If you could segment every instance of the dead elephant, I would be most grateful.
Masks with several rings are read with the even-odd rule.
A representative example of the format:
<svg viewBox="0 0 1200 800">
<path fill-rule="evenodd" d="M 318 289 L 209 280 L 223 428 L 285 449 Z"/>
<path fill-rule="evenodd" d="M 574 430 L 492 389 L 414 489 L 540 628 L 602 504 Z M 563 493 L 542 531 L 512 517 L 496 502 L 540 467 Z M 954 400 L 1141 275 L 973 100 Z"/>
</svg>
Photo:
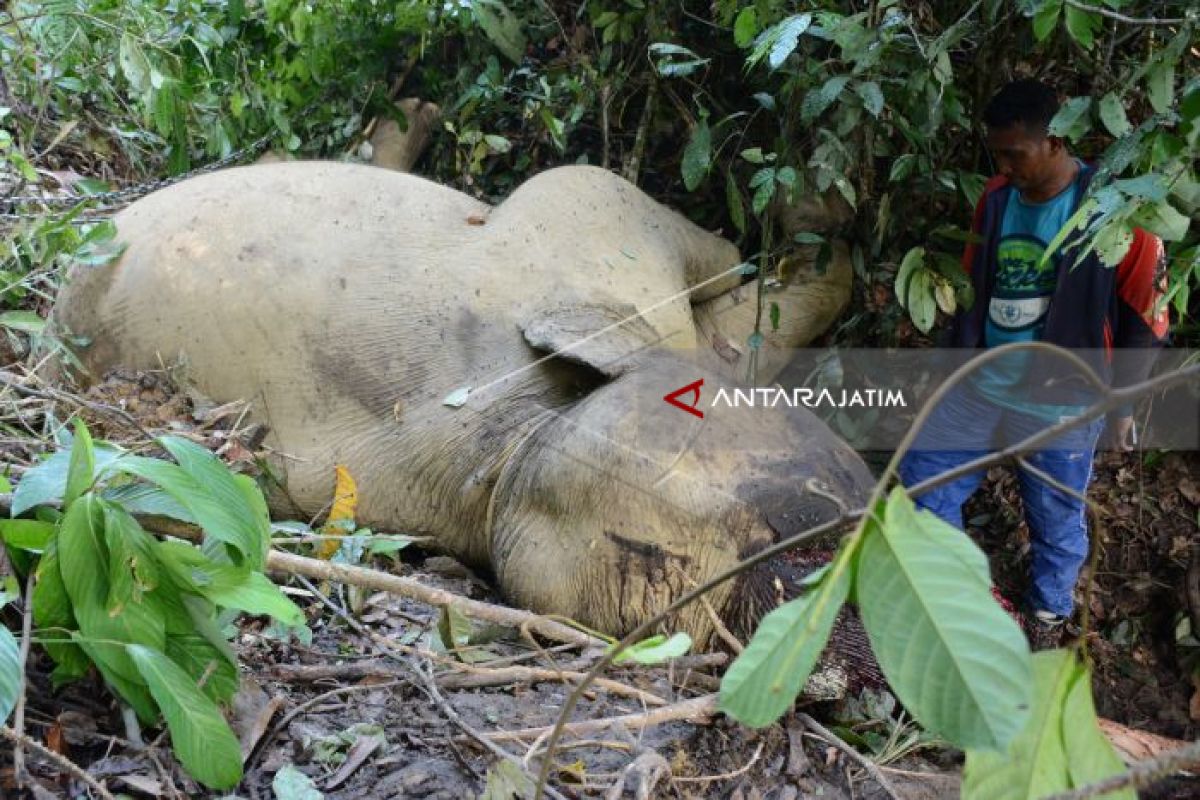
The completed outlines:
<svg viewBox="0 0 1200 800">
<path fill-rule="evenodd" d="M 139 200 L 115 220 L 126 253 L 106 267 L 75 267 L 55 309 L 55 326 L 91 342 L 77 354 L 94 375 L 116 365 L 144 370 L 179 361 L 198 390 L 217 401 L 247 399 L 280 458 L 287 485 L 271 499 L 280 514 L 316 514 L 331 501 L 334 464 L 345 464 L 358 481 L 361 524 L 431 536 L 448 552 L 473 565 L 489 567 L 509 601 L 612 633 L 627 632 L 684 591 L 774 541 L 836 515 L 839 501 L 855 507 L 864 500 L 872 478 L 858 456 L 806 410 L 764 415 L 733 408 L 706 408 L 702 419 L 663 402 L 663 394 L 701 379 L 715 387 L 730 370 L 729 343 L 745 342 L 753 328 L 754 284 L 740 286 L 737 248 L 665 208 L 622 179 L 596 168 L 570 167 L 542 172 L 495 208 L 418 177 L 343 163 L 291 163 L 229 170 L 192 179 Z M 847 300 L 850 269 L 841 254 L 827 270 L 772 289 L 783 323 L 768 335 L 766 362 L 818 335 Z M 778 582 L 765 570 L 712 594 L 712 603 L 741 634 L 777 598 Z M 713 630 L 704 609 L 694 607 L 673 622 L 704 643 Z"/>
</svg>

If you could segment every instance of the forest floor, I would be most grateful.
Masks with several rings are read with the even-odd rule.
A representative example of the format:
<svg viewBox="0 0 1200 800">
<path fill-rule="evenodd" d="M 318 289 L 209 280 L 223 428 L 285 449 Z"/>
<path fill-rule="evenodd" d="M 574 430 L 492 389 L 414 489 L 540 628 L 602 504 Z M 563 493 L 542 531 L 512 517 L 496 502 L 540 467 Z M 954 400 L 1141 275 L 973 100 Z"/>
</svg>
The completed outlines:
<svg viewBox="0 0 1200 800">
<path fill-rule="evenodd" d="M 569 648 L 533 647 L 512 630 L 479 631 L 484 641 L 466 661 L 446 653 L 437 629 L 443 612 L 408 599 L 334 586 L 292 585 L 293 598 L 307 609 L 313 641 L 283 640 L 260 620 L 245 620 L 234 642 L 243 664 L 244 687 L 231 716 L 250 756 L 240 797 L 273 798 L 272 783 L 288 764 L 312 778 L 327 798 L 496 798 L 522 791 L 573 682 L 567 674 L 585 671 L 596 658 Z M 870 798 L 888 795 L 835 737 L 852 743 L 902 798 L 957 797 L 962 756 L 919 731 L 886 691 L 800 706 L 780 723 L 755 732 L 709 711 L 726 654 L 711 652 L 657 667 L 620 666 L 605 673 L 612 682 L 587 694 L 573 720 L 612 720 L 627 715 L 657 714 L 667 719 L 657 724 L 611 722 L 569 737 L 554 759 L 553 784 L 566 797 L 636 797 L 640 781 L 650 797 L 786 800 L 797 797 Z M 1200 735 L 1200 646 L 1190 632 L 1184 572 L 1200 546 L 1195 519 L 1200 503 L 1200 454 L 1102 454 L 1090 493 L 1106 520 L 1089 605 L 1093 629 L 1087 640 L 1097 673 L 1096 698 L 1101 715 L 1138 731 L 1187 741 Z M 181 772 L 165 748 L 134 748 L 112 701 L 94 680 L 53 692 L 44 654 L 30 663 L 26 732 L 74 760 L 114 790 L 150 797 L 198 797 L 204 793 Z M 184 433 L 238 461 L 250 456 L 231 431 L 199 421 L 192 401 L 160 379 L 124 375 L 90 391 L 83 414 L 98 437 L 128 442 L 132 430 L 99 406 L 125 408 L 149 431 Z M 997 467 L 967 508 L 968 526 L 991 557 L 998 588 L 1009 598 L 1021 596 L 1028 542 L 1011 473 Z M 445 557 L 407 549 L 391 568 L 463 596 L 499 603 L 487 580 Z M 43 444 L 33 436 L 0 442 L 0 462 L 29 466 Z M 44 762 L 33 761 L 40 798 L 79 788 Z M 1177 777 L 1144 795 L 1165 798 L 1195 797 L 1200 781 Z M 0 757 L 0 791 L 12 792 L 5 780 L 8 749 Z M 524 768 L 501 767 L 500 748 Z"/>
</svg>

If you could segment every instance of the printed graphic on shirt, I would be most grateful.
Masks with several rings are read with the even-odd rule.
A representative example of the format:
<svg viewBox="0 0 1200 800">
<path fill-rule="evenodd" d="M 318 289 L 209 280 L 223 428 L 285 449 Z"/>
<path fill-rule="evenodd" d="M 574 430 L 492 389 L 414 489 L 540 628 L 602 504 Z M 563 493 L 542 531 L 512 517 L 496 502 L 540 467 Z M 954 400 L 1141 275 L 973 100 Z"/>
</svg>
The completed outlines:
<svg viewBox="0 0 1200 800">
<path fill-rule="evenodd" d="M 1030 331 L 1044 319 L 1055 285 L 1056 275 L 1053 260 L 1042 263 L 1045 245 L 1039 240 L 1024 233 L 1002 238 L 997 251 L 997 272 L 994 293 L 989 306 L 989 319 L 1000 339 L 1008 341 L 1033 339 L 1036 335 L 1018 336 L 1010 334 Z"/>
</svg>

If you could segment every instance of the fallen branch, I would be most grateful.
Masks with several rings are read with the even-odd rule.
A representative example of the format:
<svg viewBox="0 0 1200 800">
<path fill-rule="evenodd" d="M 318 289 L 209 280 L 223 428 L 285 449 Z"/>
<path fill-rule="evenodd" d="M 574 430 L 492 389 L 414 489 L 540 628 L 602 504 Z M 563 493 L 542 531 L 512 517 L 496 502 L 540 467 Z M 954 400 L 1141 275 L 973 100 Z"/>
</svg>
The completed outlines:
<svg viewBox="0 0 1200 800">
<path fill-rule="evenodd" d="M 708 694 L 647 712 L 630 714 L 613 717 L 569 723 L 563 726 L 562 732 L 577 735 L 600 733 L 616 725 L 640 731 L 653 726 L 675 721 L 685 721 L 697 723 L 708 723 L 717 712 L 717 694 Z M 554 725 L 514 730 L 490 732 L 483 734 L 493 741 L 505 741 L 540 737 L 554 730 Z"/>
<path fill-rule="evenodd" d="M 86 785 L 100 797 L 104 800 L 114 800 L 113 795 L 99 782 L 80 767 L 65 757 L 51 750 L 35 740 L 17 732 L 7 726 L 0 725 L 0 734 L 14 743 L 29 749 L 46 759 L 62 770 Z"/>
<path fill-rule="evenodd" d="M 605 648 L 608 643 L 568 626 L 532 612 L 477 601 L 448 591 L 424 585 L 415 579 L 394 575 L 369 568 L 335 563 L 296 555 L 272 549 L 268 554 L 267 568 L 280 573 L 299 575 L 318 580 L 342 583 L 401 596 L 436 607 L 449 605 L 469 617 L 504 626 L 519 628 L 523 626 L 549 639 L 588 648 Z M 150 532 L 195 540 L 200 537 L 199 529 L 192 525 L 155 516 L 135 515 L 141 525 Z M 10 514 L 12 495 L 0 493 L 0 514 Z"/>
<path fill-rule="evenodd" d="M 475 665 L 462 664 L 454 667 L 460 674 L 439 676 L 438 682 L 441 687 L 451 689 L 478 688 L 525 682 L 538 682 L 559 681 L 567 683 L 583 680 L 584 672 L 519 666 L 491 669 Z M 666 706 L 667 701 L 655 695 L 611 679 L 599 679 L 593 682 L 596 687 L 612 694 L 633 698 L 651 706 Z"/>
<path fill-rule="evenodd" d="M 823 740 L 847 755 L 850 759 L 863 768 L 885 793 L 898 800 L 902 797 L 891 782 L 884 776 L 878 765 L 861 754 L 848 744 L 827 729 L 806 713 L 800 713 L 797 718 L 811 731 Z"/>
</svg>

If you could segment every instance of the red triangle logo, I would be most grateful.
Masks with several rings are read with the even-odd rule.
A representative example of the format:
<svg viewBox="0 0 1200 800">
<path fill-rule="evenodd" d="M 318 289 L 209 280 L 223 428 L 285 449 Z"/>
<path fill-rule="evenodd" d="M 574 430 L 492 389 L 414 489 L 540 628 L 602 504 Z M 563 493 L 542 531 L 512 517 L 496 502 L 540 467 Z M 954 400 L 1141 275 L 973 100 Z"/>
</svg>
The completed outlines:
<svg viewBox="0 0 1200 800">
<path fill-rule="evenodd" d="M 699 379 L 669 393 L 663 397 L 664 401 L 673 406 L 703 419 L 705 414 L 698 409 L 700 398 L 700 388 L 704 383 L 704 379 Z M 691 403 L 687 404 L 679 400 L 680 395 L 692 394 Z"/>
</svg>

